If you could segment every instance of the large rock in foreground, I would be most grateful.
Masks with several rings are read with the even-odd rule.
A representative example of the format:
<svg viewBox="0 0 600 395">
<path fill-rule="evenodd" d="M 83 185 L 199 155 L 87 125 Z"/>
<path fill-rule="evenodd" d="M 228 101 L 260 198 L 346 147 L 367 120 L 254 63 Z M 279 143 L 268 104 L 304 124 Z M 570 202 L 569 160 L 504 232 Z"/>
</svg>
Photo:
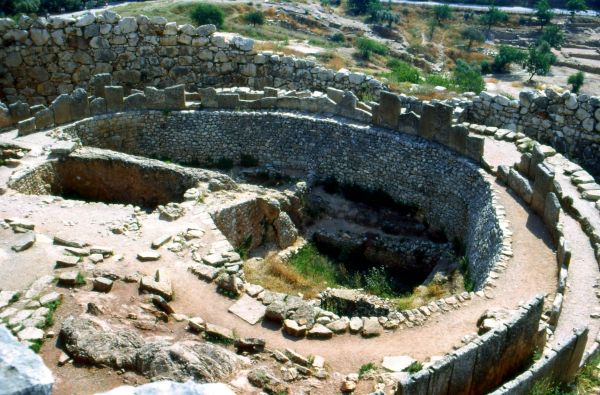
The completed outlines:
<svg viewBox="0 0 600 395">
<path fill-rule="evenodd" d="M 67 351 L 75 360 L 91 364 L 109 366 L 116 369 L 125 369 L 134 371 L 152 380 L 165 380 L 185 381 L 191 379 L 202 382 L 214 382 L 225 376 L 230 374 L 243 363 L 244 359 L 229 351 L 224 348 L 208 343 L 202 343 L 194 341 L 184 341 L 173 343 L 165 341 L 147 342 L 136 334 L 129 331 L 116 331 L 111 329 L 107 323 L 95 318 L 89 318 L 84 316 L 76 317 L 71 316 L 65 320 L 62 326 L 60 335 Z"/>
<path fill-rule="evenodd" d="M 213 384 L 200 384 L 189 381 L 185 383 L 180 383 L 169 381 L 158 381 L 160 382 L 151 383 L 139 386 L 140 387 L 124 386 L 118 387 L 110 391 L 95 395 L 158 395 L 162 394 L 177 395 L 235 395 L 235 393 L 224 384 L 219 383 Z"/>
<path fill-rule="evenodd" d="M 54 381 L 51 372 L 44 364 L 40 357 L 27 347 L 17 341 L 4 326 L 0 326 L 0 395 L 20 395 L 24 394 L 33 395 L 47 395 L 51 394 Z"/>
</svg>

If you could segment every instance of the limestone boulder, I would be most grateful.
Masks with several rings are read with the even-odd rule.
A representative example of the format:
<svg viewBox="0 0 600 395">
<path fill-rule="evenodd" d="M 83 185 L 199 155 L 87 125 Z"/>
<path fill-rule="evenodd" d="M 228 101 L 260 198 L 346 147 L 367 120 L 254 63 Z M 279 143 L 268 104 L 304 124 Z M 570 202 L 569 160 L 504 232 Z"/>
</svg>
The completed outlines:
<svg viewBox="0 0 600 395">
<path fill-rule="evenodd" d="M 26 346 L 17 341 L 4 326 L 0 326 L 0 392 L 7 394 L 51 395 L 54 379 L 51 372 L 44 364 L 41 358 Z"/>
</svg>

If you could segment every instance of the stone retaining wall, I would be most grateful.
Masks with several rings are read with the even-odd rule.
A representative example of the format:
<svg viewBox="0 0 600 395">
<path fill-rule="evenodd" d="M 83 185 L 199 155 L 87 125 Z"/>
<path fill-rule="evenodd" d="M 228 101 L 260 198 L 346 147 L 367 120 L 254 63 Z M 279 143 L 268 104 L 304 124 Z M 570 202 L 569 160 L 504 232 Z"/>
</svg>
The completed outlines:
<svg viewBox="0 0 600 395">
<path fill-rule="evenodd" d="M 382 189 L 398 201 L 419 206 L 429 215 L 428 220 L 433 226 L 443 229 L 450 238 L 458 238 L 466 244 L 470 270 L 477 287 L 481 287 L 502 249 L 503 235 L 492 201 L 492 191 L 484 176 L 485 172 L 476 165 L 442 146 L 420 138 L 371 126 L 347 123 L 347 121 L 291 113 L 231 111 L 176 111 L 168 113 L 155 111 L 143 111 L 100 116 L 83 120 L 63 129 L 66 133 L 78 136 L 84 144 L 145 156 L 175 160 L 185 164 L 206 164 L 223 157 L 238 161 L 242 154 L 250 155 L 258 159 L 259 163 L 268 163 L 280 169 L 303 170 L 309 177 L 322 179 L 332 176 L 342 183 L 355 184 L 371 190 Z"/>
<path fill-rule="evenodd" d="M 520 308 L 512 319 L 441 359 L 428 368 L 402 378 L 398 381 L 397 395 L 479 394 L 487 393 L 492 390 L 521 369 L 530 361 L 535 349 L 539 344 L 538 327 L 543 308 L 543 297 L 539 296 Z"/>
<path fill-rule="evenodd" d="M 465 105 L 466 108 L 461 118 L 465 121 L 504 128 L 523 133 L 541 143 L 548 144 L 567 156 L 576 161 L 596 177 L 600 177 L 600 119 L 600 98 L 586 95 L 577 95 L 567 92 L 559 94 L 549 89 L 543 92 L 534 92 L 524 91 L 520 93 L 518 100 L 511 100 L 501 95 L 493 96 L 484 91 L 471 102 Z"/>
<path fill-rule="evenodd" d="M 110 73 L 118 84 L 125 86 L 127 95 L 132 87 L 142 89 L 146 86 L 163 87 L 181 83 L 191 90 L 208 86 L 245 86 L 257 88 L 268 86 L 290 89 L 324 89 L 332 87 L 375 95 L 384 87 L 382 83 L 362 73 L 352 73 L 344 70 L 336 71 L 324 68 L 312 61 L 274 54 L 270 52 L 259 53 L 253 50 L 253 39 L 218 34 L 213 24 L 196 27 L 167 22 L 165 18 L 140 16 L 123 18 L 111 11 L 106 10 L 98 15 L 84 14 L 75 19 L 59 17 L 20 20 L 17 25 L 11 19 L 0 19 L 0 97 L 11 104 L 19 100 L 31 104 L 47 104 L 60 94 L 72 92 L 76 88 L 88 88 L 91 76 L 101 73 Z"/>
</svg>

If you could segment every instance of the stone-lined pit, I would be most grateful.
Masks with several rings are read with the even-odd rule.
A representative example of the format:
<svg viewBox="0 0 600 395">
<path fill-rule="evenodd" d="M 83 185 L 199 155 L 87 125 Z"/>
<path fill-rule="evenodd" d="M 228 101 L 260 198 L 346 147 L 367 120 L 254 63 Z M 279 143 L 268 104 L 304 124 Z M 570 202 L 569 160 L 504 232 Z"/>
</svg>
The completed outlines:
<svg viewBox="0 0 600 395">
<path fill-rule="evenodd" d="M 199 180 L 204 179 L 199 173 L 203 170 L 188 169 L 164 163 L 96 149 L 83 149 L 68 156 L 47 162 L 23 174 L 13 177 L 12 188 L 22 193 L 52 195 L 73 199 L 109 203 L 132 204 L 145 209 L 153 210 L 159 205 L 164 205 L 171 202 L 181 202 L 186 190 L 195 187 Z"/>
<path fill-rule="evenodd" d="M 304 173 L 310 183 L 332 177 L 344 184 L 354 184 L 366 190 L 380 190 L 396 201 L 415 206 L 425 213 L 431 226 L 442 231 L 450 240 L 459 239 L 464 245 L 470 273 L 476 288 L 481 287 L 500 253 L 503 237 L 498 218 L 491 201 L 492 195 L 491 188 L 478 165 L 446 148 L 418 137 L 369 126 L 357 125 L 334 119 L 280 112 L 192 111 L 175 111 L 167 113 L 155 111 L 140 111 L 101 116 L 85 119 L 62 129 L 67 133 L 79 138 L 84 145 L 100 147 L 142 156 L 170 159 L 179 163 L 198 165 L 213 163 L 216 159 L 225 157 L 237 164 L 243 155 L 250 155 L 261 164 L 268 164 L 277 170 Z"/>
</svg>

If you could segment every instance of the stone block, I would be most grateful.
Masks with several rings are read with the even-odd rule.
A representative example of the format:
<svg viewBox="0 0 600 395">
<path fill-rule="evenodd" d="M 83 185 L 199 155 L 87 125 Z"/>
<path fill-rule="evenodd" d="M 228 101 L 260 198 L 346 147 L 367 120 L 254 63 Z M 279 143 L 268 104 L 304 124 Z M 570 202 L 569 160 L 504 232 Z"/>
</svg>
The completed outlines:
<svg viewBox="0 0 600 395">
<path fill-rule="evenodd" d="M 111 113 L 115 112 L 119 112 L 123 111 L 124 107 L 124 88 L 121 86 L 105 86 L 105 98 L 106 102 L 107 112 Z"/>
<path fill-rule="evenodd" d="M 240 99 L 239 94 L 235 93 L 222 93 L 216 95 L 217 105 L 220 108 L 225 108 L 234 109 L 238 107 Z"/>
<path fill-rule="evenodd" d="M 420 117 L 416 112 L 410 111 L 411 112 L 401 113 L 399 119 L 398 126 L 399 130 L 405 133 L 413 135 L 417 135 L 419 131 L 420 125 Z"/>
<path fill-rule="evenodd" d="M 419 127 L 419 135 L 424 138 L 444 144 L 447 144 L 448 140 L 449 129 L 451 128 L 453 107 L 439 103 L 424 103 L 421 112 L 421 119 Z"/>
<path fill-rule="evenodd" d="M 36 118 L 32 117 L 18 122 L 18 136 L 24 136 L 35 132 L 36 130 L 36 126 L 35 119 Z"/>
<path fill-rule="evenodd" d="M 134 93 L 124 98 L 124 106 L 125 110 L 139 110 L 146 109 L 147 105 L 147 99 L 144 93 Z"/>
<path fill-rule="evenodd" d="M 71 113 L 73 120 L 78 120 L 86 118 L 90 116 L 90 111 L 88 97 L 87 92 L 80 88 L 76 88 L 71 94 L 71 98 L 72 102 L 71 107 Z"/>
<path fill-rule="evenodd" d="M 183 84 L 170 87 L 164 89 L 165 95 L 165 109 L 174 110 L 183 110 L 186 108 L 185 99 L 185 89 Z"/>
<path fill-rule="evenodd" d="M 73 120 L 71 108 L 72 106 L 72 99 L 70 95 L 65 94 L 61 94 L 51 103 L 50 107 L 54 113 L 54 118 L 55 124 L 59 125 L 70 122 Z"/>
<path fill-rule="evenodd" d="M 572 382 L 579 371 L 580 366 L 585 350 L 589 331 L 587 327 L 583 328 L 578 328 L 575 332 L 576 340 L 567 368 L 563 372 L 564 374 L 562 378 L 563 382 L 568 383 Z"/>
<path fill-rule="evenodd" d="M 336 88 L 328 87 L 326 92 L 328 97 L 329 98 L 335 102 L 336 104 L 341 102 L 343 98 L 344 94 L 344 91 Z"/>
<path fill-rule="evenodd" d="M 398 382 L 398 388 L 395 395 L 417 395 L 428 394 L 429 383 L 430 379 L 430 375 L 429 370 L 425 369 L 410 375 Z"/>
<path fill-rule="evenodd" d="M 454 362 L 454 356 L 449 356 L 435 362 L 429 369 L 430 375 L 428 394 L 447 394 L 449 389 L 450 383 Z"/>
<path fill-rule="evenodd" d="M 373 123 L 382 126 L 397 129 L 399 121 L 399 117 L 401 110 L 401 102 L 399 97 L 397 94 L 389 92 L 381 92 L 380 96 L 379 105 L 373 109 Z"/>
<path fill-rule="evenodd" d="M 464 153 L 466 149 L 466 140 L 469 134 L 469 132 L 467 128 L 463 126 L 452 126 L 449 131 L 448 146 L 460 153 Z"/>
<path fill-rule="evenodd" d="M 104 114 L 107 112 L 106 107 L 106 100 L 102 97 L 95 97 L 90 103 L 90 111 L 91 115 L 97 115 Z"/>
<path fill-rule="evenodd" d="M 561 210 L 561 205 L 559 200 L 555 193 L 551 192 L 546 195 L 543 219 L 546 226 L 549 230 L 553 237 L 556 242 L 558 236 L 557 227 L 559 221 Z"/>
<path fill-rule="evenodd" d="M 27 104 L 20 101 L 16 102 L 8 105 L 9 112 L 12 120 L 12 123 L 16 123 L 23 120 L 30 118 L 31 114 L 30 112 L 30 108 Z"/>
<path fill-rule="evenodd" d="M 504 376 L 504 368 L 500 362 L 500 359 L 506 345 L 507 331 L 507 327 L 503 325 L 496 329 L 487 333 L 480 337 L 481 344 L 477 349 L 477 358 L 473 370 L 473 378 L 475 379 L 471 384 L 471 393 L 481 394 L 486 393 L 502 383 Z M 482 380 L 483 376 L 486 380 Z"/>
<path fill-rule="evenodd" d="M 520 197 L 528 204 L 532 204 L 531 203 L 533 192 L 531 184 L 529 180 L 513 169 L 510 168 L 508 178 L 508 186 Z"/>
<path fill-rule="evenodd" d="M 54 126 L 54 114 L 52 110 L 48 108 L 44 108 L 35 113 L 35 121 L 37 129 L 43 129 L 48 128 Z"/>
<path fill-rule="evenodd" d="M 466 148 L 464 154 L 468 157 L 478 162 L 482 160 L 484 153 L 485 138 L 482 136 L 469 135 L 466 139 Z"/>
<path fill-rule="evenodd" d="M 454 365 L 453 367 L 449 385 L 449 394 L 464 395 L 469 395 L 471 392 L 471 385 L 474 379 L 473 372 L 477 357 L 479 342 L 471 342 L 457 350 L 452 354 L 454 357 Z"/>
<path fill-rule="evenodd" d="M 165 108 L 165 104 L 166 98 L 164 90 L 158 89 L 154 87 L 145 87 L 144 92 L 145 97 L 146 95 L 146 104 L 148 109 L 161 110 Z"/>
<path fill-rule="evenodd" d="M 112 86 L 112 78 L 111 74 L 107 73 L 100 73 L 102 74 L 97 74 L 92 77 L 89 84 L 90 90 L 90 94 L 97 97 L 105 97 L 105 86 Z"/>
<path fill-rule="evenodd" d="M 531 204 L 531 208 L 539 215 L 543 217 L 547 193 L 553 192 L 553 183 L 555 175 L 554 171 L 542 163 L 541 163 L 536 166 L 533 188 L 533 194 Z"/>
</svg>

